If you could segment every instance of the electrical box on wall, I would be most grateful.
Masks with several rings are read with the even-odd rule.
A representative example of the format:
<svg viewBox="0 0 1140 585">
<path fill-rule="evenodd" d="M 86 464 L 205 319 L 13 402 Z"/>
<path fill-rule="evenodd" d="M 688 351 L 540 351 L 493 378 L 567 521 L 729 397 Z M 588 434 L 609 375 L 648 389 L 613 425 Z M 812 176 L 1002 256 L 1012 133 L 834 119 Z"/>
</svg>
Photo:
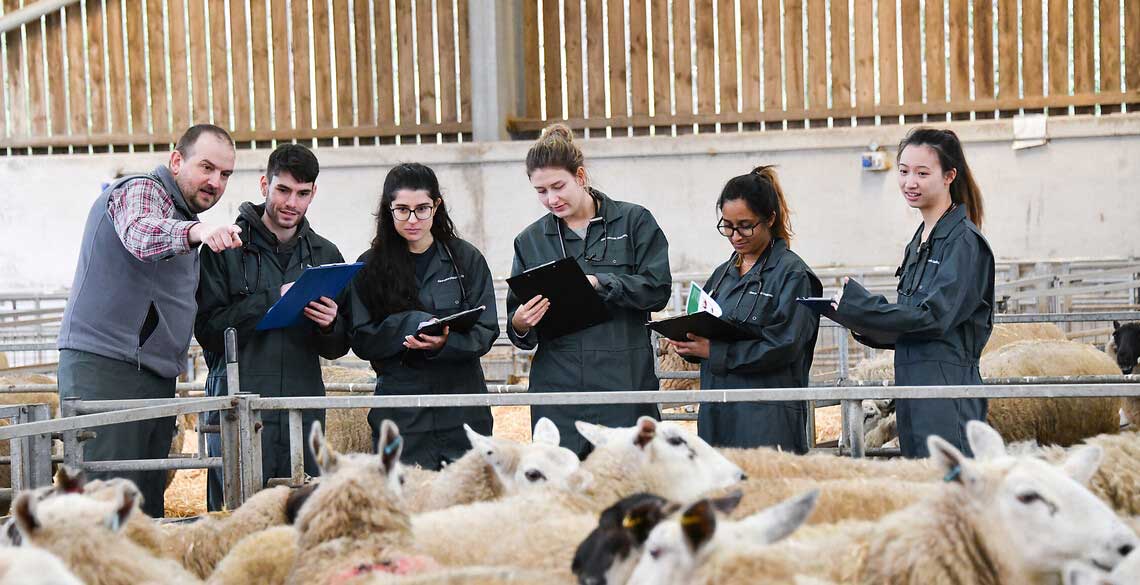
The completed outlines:
<svg viewBox="0 0 1140 585">
<path fill-rule="evenodd" d="M 864 171 L 887 171 L 890 167 L 885 151 L 880 150 L 871 150 L 862 153 L 861 160 L 861 166 Z"/>
</svg>

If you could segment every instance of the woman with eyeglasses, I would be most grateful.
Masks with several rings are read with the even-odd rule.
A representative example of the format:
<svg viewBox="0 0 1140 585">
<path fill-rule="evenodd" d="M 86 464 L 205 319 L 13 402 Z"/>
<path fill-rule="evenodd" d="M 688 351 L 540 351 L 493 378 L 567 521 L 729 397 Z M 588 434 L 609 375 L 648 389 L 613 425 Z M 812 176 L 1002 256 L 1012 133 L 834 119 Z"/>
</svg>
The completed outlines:
<svg viewBox="0 0 1140 585">
<path fill-rule="evenodd" d="M 439 394 L 474 394 L 488 392 L 479 358 L 489 351 L 499 332 L 492 276 L 483 255 L 471 244 L 457 237 L 433 169 L 416 162 L 396 165 L 386 176 L 376 218 L 376 233 L 369 250 L 358 259 L 365 264 L 347 293 L 346 316 L 350 325 L 351 346 L 356 355 L 370 362 L 378 377 L 376 395 Z M 368 415 L 375 445 L 383 419 L 391 419 L 399 426 L 404 442 L 402 462 L 436 470 L 462 456 L 471 447 L 463 428 L 465 423 L 484 436 L 492 433 L 492 416 L 489 407 L 452 407 L 444 408 L 373 408 Z M 482 305 L 486 307 L 475 326 L 467 332 L 452 331 L 445 326 L 441 335 L 416 334 L 421 324 Z"/>
<path fill-rule="evenodd" d="M 979 358 L 993 327 L 995 266 L 992 250 L 980 231 L 983 217 L 982 195 L 967 163 L 960 141 L 952 131 L 916 127 L 900 142 L 897 158 L 899 188 L 908 206 L 920 211 L 923 221 L 904 251 L 903 262 L 896 273 L 899 278 L 897 303 L 890 303 L 883 295 L 872 295 L 856 281 L 844 278 L 844 287 L 834 296 L 833 305 L 857 333 L 860 327 L 899 335 L 894 343 L 895 384 L 906 386 L 929 385 L 980 385 Z M 895 401 L 901 453 L 910 458 L 929 457 L 926 438 L 936 434 L 966 453 L 970 453 L 965 428 L 969 420 L 986 420 L 986 399 L 906 399 Z M 876 343 L 875 347 L 890 348 L 890 344 Z"/>
<path fill-rule="evenodd" d="M 667 239 L 651 213 L 641 206 L 613 199 L 589 185 L 583 155 L 566 125 L 550 125 L 528 152 L 525 169 L 540 202 L 550 212 L 524 229 L 515 239 L 512 275 L 570 256 L 576 260 L 613 318 L 582 330 L 553 338 L 543 334 L 542 319 L 551 306 L 549 300 L 539 296 L 528 299 L 508 295 L 508 335 L 517 348 L 538 350 L 531 366 L 530 392 L 626 391 L 659 389 L 647 323 L 651 312 L 662 309 L 670 299 L 671 287 Z M 640 416 L 660 417 L 656 404 L 614 404 L 579 406 L 536 406 L 531 408 L 532 424 L 544 415 L 556 423 L 564 446 L 584 457 L 592 448 L 575 429 L 575 420 L 610 426 L 633 426 Z"/>
<path fill-rule="evenodd" d="M 688 342 L 669 341 L 684 358 L 701 362 L 701 389 L 776 388 L 807 387 L 820 318 L 808 308 L 796 302 L 797 297 L 819 296 L 822 292 L 821 283 L 804 261 L 789 248 L 792 236 L 788 204 L 772 166 L 761 166 L 746 174 L 729 179 L 716 202 L 721 218 L 716 227 L 734 249 L 729 259 L 714 270 L 704 288 L 723 310 L 721 317 L 750 333 L 748 340 L 728 342 L 708 339 L 690 333 Z M 807 432 L 808 407 L 805 401 L 775 401 L 747 403 L 701 404 L 698 417 L 698 435 L 717 447 L 777 447 L 789 452 L 806 453 L 809 447 Z"/>
</svg>

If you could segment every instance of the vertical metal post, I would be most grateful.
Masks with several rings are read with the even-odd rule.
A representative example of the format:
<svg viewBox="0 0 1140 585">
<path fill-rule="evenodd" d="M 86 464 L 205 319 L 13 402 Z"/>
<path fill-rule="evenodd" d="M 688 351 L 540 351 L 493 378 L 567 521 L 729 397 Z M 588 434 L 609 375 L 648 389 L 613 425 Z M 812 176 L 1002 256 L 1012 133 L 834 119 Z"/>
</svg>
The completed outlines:
<svg viewBox="0 0 1140 585">
<path fill-rule="evenodd" d="M 288 410 L 290 462 L 291 466 L 291 485 L 298 486 L 303 483 L 305 474 L 304 467 L 304 452 L 305 446 L 302 413 L 300 410 Z"/>
<path fill-rule="evenodd" d="M 27 446 L 28 442 L 26 436 L 10 439 L 10 452 L 11 486 L 14 494 L 32 488 L 28 462 L 28 451 Z M 29 415 L 27 407 L 21 407 L 20 411 L 15 418 L 12 424 L 20 424 L 28 422 Z"/>
<path fill-rule="evenodd" d="M 220 432 L 223 462 L 222 470 L 225 507 L 230 510 L 236 510 L 242 503 L 242 493 L 239 431 L 236 413 L 237 399 L 230 402 L 230 408 L 219 412 Z M 227 394 L 233 396 L 240 391 L 236 334 L 236 329 L 228 328 L 225 332 L 225 352 L 227 379 Z"/>
<path fill-rule="evenodd" d="M 846 328 L 840 327 L 836 329 L 838 336 L 837 340 L 838 352 L 838 360 L 839 380 L 847 380 L 849 376 L 849 334 Z"/>
<path fill-rule="evenodd" d="M 49 432 L 28 437 L 29 447 L 29 472 L 31 483 L 34 487 L 48 486 L 52 484 L 52 440 Z M 30 422 L 51 420 L 52 416 L 50 408 L 47 404 L 35 404 L 29 406 L 29 415 Z"/>
<path fill-rule="evenodd" d="M 861 458 L 865 455 L 864 440 L 864 433 L 861 400 L 842 400 L 843 425 L 844 429 L 847 434 L 851 457 L 856 458 Z"/>
<path fill-rule="evenodd" d="M 83 458 L 83 447 L 82 443 L 79 439 L 79 430 L 62 431 L 63 451 L 64 464 L 74 470 L 78 470 L 82 468 Z M 62 418 L 75 416 L 76 412 L 76 406 L 79 400 L 78 396 L 60 399 L 60 414 Z"/>
<path fill-rule="evenodd" d="M 243 393 L 236 397 L 236 413 L 239 438 L 239 448 L 241 497 L 243 502 L 253 496 L 263 485 L 262 479 L 260 439 L 260 428 L 255 423 L 253 413 L 250 407 L 250 399 L 257 396 Z"/>
</svg>

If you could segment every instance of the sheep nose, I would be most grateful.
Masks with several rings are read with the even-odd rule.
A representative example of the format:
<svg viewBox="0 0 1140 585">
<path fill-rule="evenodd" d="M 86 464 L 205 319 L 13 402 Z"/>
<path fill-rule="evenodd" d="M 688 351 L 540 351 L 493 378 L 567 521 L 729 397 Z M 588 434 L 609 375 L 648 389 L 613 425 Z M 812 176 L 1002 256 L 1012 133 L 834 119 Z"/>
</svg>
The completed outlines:
<svg viewBox="0 0 1140 585">
<path fill-rule="evenodd" d="M 747 481 L 748 477 L 746 473 L 742 472 L 739 475 L 739 481 Z"/>
<path fill-rule="evenodd" d="M 1134 370 L 1133 366 L 1122 367 L 1122 372 L 1124 375 L 1128 375 L 1132 374 L 1133 368 Z"/>
</svg>

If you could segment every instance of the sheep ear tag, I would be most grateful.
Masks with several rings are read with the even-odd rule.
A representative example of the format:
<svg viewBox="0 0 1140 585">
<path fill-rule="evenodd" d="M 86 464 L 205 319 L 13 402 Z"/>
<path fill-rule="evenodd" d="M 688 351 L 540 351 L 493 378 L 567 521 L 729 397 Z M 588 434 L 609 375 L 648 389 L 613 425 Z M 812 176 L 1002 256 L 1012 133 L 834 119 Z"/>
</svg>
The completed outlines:
<svg viewBox="0 0 1140 585">
<path fill-rule="evenodd" d="M 961 473 L 961 466 L 956 464 L 943 478 L 944 483 L 951 483 L 959 480 Z"/>
</svg>

